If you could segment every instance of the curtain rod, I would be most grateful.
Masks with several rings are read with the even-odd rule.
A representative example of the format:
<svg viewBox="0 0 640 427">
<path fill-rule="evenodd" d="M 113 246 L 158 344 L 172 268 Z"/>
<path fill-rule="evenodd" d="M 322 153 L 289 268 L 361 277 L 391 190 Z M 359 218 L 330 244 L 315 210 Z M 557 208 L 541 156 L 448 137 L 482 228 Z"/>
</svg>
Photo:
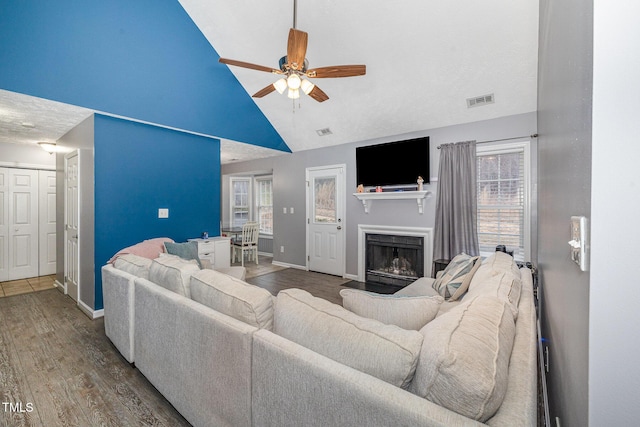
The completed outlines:
<svg viewBox="0 0 640 427">
<path fill-rule="evenodd" d="M 523 136 L 515 137 L 500 139 L 481 141 L 475 143 L 477 144 L 481 144 L 485 143 L 498 142 L 511 140 L 527 138 L 527 137 L 532 138 L 537 138 L 538 134 L 537 133 L 527 136 Z M 440 145 L 436 147 L 439 149 L 443 146 L 441 145 Z"/>
</svg>

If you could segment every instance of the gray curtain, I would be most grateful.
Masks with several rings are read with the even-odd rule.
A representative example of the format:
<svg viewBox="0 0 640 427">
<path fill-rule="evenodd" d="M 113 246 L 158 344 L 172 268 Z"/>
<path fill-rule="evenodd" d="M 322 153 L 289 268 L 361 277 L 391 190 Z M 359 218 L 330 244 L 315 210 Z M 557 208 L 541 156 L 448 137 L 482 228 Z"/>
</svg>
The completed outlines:
<svg viewBox="0 0 640 427">
<path fill-rule="evenodd" d="M 476 166 L 476 141 L 467 141 L 441 145 L 440 152 L 434 238 L 434 260 L 441 259 L 451 260 L 454 256 L 462 252 L 474 256 L 479 255 L 479 250 L 477 229 Z"/>
</svg>

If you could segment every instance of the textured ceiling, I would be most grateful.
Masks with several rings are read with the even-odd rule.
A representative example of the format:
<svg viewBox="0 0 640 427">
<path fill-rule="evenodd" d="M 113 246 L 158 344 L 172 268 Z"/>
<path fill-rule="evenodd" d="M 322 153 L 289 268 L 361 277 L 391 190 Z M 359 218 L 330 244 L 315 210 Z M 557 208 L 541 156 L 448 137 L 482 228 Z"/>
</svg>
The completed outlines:
<svg viewBox="0 0 640 427">
<path fill-rule="evenodd" d="M 401 2 L 374 2 L 362 0 L 300 0 L 298 4 L 297 28 L 309 33 L 307 56 L 310 68 L 333 65 L 367 64 L 366 76 L 334 79 L 317 79 L 313 81 L 331 98 L 321 104 L 304 95 L 296 103 L 275 92 L 254 101 L 292 150 L 296 151 L 397 135 L 445 126 L 536 111 L 538 12 L 538 1 L 461 0 L 456 2 L 428 0 L 412 0 Z M 293 0 L 180 0 L 181 4 L 220 56 L 277 68 L 278 59 L 285 54 L 288 30 L 293 26 Z M 0 142 L 34 143 L 41 140 L 55 140 L 90 115 L 90 110 L 16 94 L 0 90 Z M 276 151 L 222 139 L 221 154 L 223 163 L 282 154 Z M 278 76 L 258 71 L 229 67 L 250 95 L 276 80 Z M 468 108 L 465 99 L 493 93 L 496 102 L 480 107 Z M 331 135 L 319 137 L 316 130 L 331 129 Z M 24 127 L 24 122 L 31 123 L 36 127 Z"/>
</svg>

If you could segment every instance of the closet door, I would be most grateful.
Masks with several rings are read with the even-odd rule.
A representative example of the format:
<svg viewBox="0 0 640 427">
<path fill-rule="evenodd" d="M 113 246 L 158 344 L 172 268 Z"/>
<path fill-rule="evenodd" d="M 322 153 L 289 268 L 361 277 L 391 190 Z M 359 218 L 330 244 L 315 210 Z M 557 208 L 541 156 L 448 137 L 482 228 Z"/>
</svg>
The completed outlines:
<svg viewBox="0 0 640 427">
<path fill-rule="evenodd" d="M 38 174 L 36 170 L 18 169 L 9 169 L 9 213 L 8 217 L 9 255 L 9 280 L 13 280 L 38 276 Z"/>
<path fill-rule="evenodd" d="M 39 276 L 56 274 L 56 171 L 43 170 L 38 171 L 39 177 Z"/>
<path fill-rule="evenodd" d="M 0 282 L 8 280 L 9 274 L 9 239 L 8 234 L 9 192 L 9 176 L 8 178 L 9 169 L 5 168 L 0 168 Z"/>
</svg>

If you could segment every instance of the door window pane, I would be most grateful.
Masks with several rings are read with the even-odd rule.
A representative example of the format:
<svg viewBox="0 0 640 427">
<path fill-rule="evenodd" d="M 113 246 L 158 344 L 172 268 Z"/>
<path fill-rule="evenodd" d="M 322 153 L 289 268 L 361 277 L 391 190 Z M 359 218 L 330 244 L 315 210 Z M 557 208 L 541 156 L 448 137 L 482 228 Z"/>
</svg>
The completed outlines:
<svg viewBox="0 0 640 427">
<path fill-rule="evenodd" d="M 314 179 L 314 221 L 324 223 L 335 223 L 337 218 L 336 217 L 336 181 L 335 177 L 323 177 Z"/>
</svg>

